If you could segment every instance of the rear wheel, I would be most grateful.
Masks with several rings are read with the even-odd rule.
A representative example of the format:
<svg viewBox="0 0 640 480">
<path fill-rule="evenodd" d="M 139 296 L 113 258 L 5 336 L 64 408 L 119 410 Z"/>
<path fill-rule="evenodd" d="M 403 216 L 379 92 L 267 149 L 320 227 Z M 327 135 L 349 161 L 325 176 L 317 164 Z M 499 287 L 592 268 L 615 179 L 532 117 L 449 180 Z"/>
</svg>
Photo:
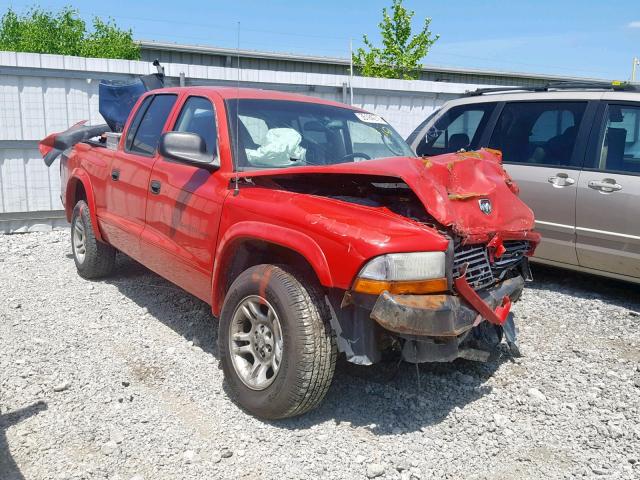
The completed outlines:
<svg viewBox="0 0 640 480">
<path fill-rule="evenodd" d="M 81 200 L 76 205 L 73 211 L 71 223 L 71 236 L 72 250 L 74 259 L 78 273 L 84 278 L 90 279 L 97 278 L 108 275 L 112 271 L 115 264 L 115 256 L 116 250 L 111 246 L 101 242 L 96 239 L 93 227 L 89 213 L 89 208 L 85 201 Z"/>
<path fill-rule="evenodd" d="M 225 299 L 220 321 L 219 347 L 223 369 L 231 395 L 242 408 L 261 418 L 277 419 L 300 415 L 314 408 L 321 402 L 329 388 L 333 375 L 337 353 L 335 339 L 328 323 L 328 313 L 315 279 L 290 270 L 286 266 L 260 265 L 246 270 L 233 282 Z"/>
</svg>

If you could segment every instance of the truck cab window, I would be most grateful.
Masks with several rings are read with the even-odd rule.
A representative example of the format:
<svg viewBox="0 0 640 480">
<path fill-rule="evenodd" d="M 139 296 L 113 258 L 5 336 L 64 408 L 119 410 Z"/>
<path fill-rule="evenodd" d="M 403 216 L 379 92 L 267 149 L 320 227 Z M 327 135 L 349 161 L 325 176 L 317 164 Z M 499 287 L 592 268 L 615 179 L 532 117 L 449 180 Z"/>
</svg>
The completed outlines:
<svg viewBox="0 0 640 480">
<path fill-rule="evenodd" d="M 217 134 L 216 121 L 214 109 L 212 104 L 209 100 L 202 97 L 189 97 L 185 103 L 175 124 L 174 131 L 194 133 L 199 135 L 205 142 L 208 154 L 217 155 Z"/>
<path fill-rule="evenodd" d="M 153 95 L 144 98 L 135 114 L 135 115 L 129 126 L 126 137 L 126 141 L 125 146 L 126 150 L 129 151 L 133 142 L 133 139 L 143 117 L 149 105 L 153 99 Z"/>
<path fill-rule="evenodd" d="M 133 138 L 127 149 L 130 152 L 150 156 L 154 155 L 159 141 L 162 130 L 177 98 L 177 95 L 161 94 L 154 96 L 134 131 L 133 131 L 138 114 L 137 113 L 133 123 L 127 136 L 129 140 L 129 134 L 133 134 Z"/>
<path fill-rule="evenodd" d="M 326 105 L 313 102 L 300 102 L 284 100 L 241 99 L 226 102 L 227 110 L 234 150 L 237 154 L 236 165 L 241 170 L 317 165 L 329 165 L 348 162 L 356 162 L 389 157 L 414 156 L 410 148 L 398 134 L 378 115 L 333 105 Z"/>
</svg>

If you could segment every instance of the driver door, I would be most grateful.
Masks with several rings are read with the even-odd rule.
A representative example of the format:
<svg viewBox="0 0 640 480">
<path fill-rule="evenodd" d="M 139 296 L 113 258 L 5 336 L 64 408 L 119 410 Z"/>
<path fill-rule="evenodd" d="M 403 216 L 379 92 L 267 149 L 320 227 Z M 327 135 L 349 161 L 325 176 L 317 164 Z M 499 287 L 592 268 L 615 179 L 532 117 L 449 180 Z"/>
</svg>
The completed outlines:
<svg viewBox="0 0 640 480">
<path fill-rule="evenodd" d="M 210 302 L 211 296 L 211 281 L 218 229 L 223 202 L 228 190 L 228 182 L 208 166 L 185 163 L 167 159 L 160 156 L 154 166 L 150 176 L 152 189 L 148 193 L 146 213 L 146 226 L 142 235 L 142 253 L 145 265 L 204 301 Z M 168 130 L 195 133 L 204 138 L 209 155 L 219 157 L 216 110 L 210 98 L 198 96 L 185 97 L 179 114 Z"/>
</svg>

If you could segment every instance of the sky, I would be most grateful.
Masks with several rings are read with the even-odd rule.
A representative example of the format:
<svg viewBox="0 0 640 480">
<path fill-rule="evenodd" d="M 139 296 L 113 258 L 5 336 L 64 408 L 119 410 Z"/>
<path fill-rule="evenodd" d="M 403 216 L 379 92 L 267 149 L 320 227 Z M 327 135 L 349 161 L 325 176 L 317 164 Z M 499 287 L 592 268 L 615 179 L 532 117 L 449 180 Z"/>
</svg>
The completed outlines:
<svg viewBox="0 0 640 480">
<path fill-rule="evenodd" d="M 429 65 L 626 80 L 630 78 L 633 56 L 640 56 L 640 0 L 452 0 L 441 2 L 429 0 L 404 0 L 405 7 L 415 11 L 414 28 L 419 29 L 426 17 L 432 17 L 431 30 L 441 36 L 422 63 Z M 350 40 L 356 48 L 362 45 L 362 35 L 366 34 L 377 44 L 382 8 L 391 4 L 391 0 L 297 0 L 234 0 L 230 1 L 156 0 L 152 2 L 131 0 L 43 0 L 36 3 L 44 8 L 55 10 L 65 5 L 76 7 L 84 18 L 112 16 L 120 27 L 131 28 L 136 39 L 236 48 L 240 21 L 240 49 L 281 52 L 348 58 Z M 0 1 L 0 10 L 4 12 L 9 6 L 24 12 L 34 1 Z"/>
</svg>

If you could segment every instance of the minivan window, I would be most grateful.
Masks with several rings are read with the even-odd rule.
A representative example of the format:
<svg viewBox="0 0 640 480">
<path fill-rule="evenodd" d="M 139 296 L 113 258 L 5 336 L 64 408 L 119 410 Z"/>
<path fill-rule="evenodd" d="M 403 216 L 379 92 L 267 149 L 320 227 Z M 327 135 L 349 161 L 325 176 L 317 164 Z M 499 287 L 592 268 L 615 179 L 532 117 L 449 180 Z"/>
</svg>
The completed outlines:
<svg viewBox="0 0 640 480">
<path fill-rule="evenodd" d="M 177 97 L 176 95 L 161 94 L 154 96 L 136 130 L 133 134 L 133 139 L 128 150 L 132 153 L 136 153 L 149 156 L 154 155 L 159 141 L 162 130 L 172 109 Z"/>
<path fill-rule="evenodd" d="M 586 108 L 586 102 L 515 102 L 506 104 L 497 123 L 489 142 L 489 147 L 502 151 L 503 161 L 507 163 L 526 164 L 534 164 L 546 166 L 578 166 L 578 160 L 573 158 L 575 143 L 579 127 Z"/>
<path fill-rule="evenodd" d="M 495 106 L 492 102 L 454 107 L 445 112 L 440 116 L 422 139 L 416 149 L 416 153 L 421 156 L 436 155 L 455 152 L 463 149 L 467 150 L 477 148 L 480 136 L 489 117 Z"/>
<path fill-rule="evenodd" d="M 217 137 L 216 120 L 213 105 L 207 98 L 193 96 L 188 98 L 184 105 L 176 122 L 174 131 L 181 132 L 186 132 L 198 134 L 205 142 L 207 154 L 213 155 L 217 155 Z"/>
<path fill-rule="evenodd" d="M 607 112 L 605 129 L 600 148 L 600 154 L 599 169 L 633 173 L 640 173 L 640 140 L 639 136 L 640 124 L 640 107 L 609 105 Z"/>
</svg>

